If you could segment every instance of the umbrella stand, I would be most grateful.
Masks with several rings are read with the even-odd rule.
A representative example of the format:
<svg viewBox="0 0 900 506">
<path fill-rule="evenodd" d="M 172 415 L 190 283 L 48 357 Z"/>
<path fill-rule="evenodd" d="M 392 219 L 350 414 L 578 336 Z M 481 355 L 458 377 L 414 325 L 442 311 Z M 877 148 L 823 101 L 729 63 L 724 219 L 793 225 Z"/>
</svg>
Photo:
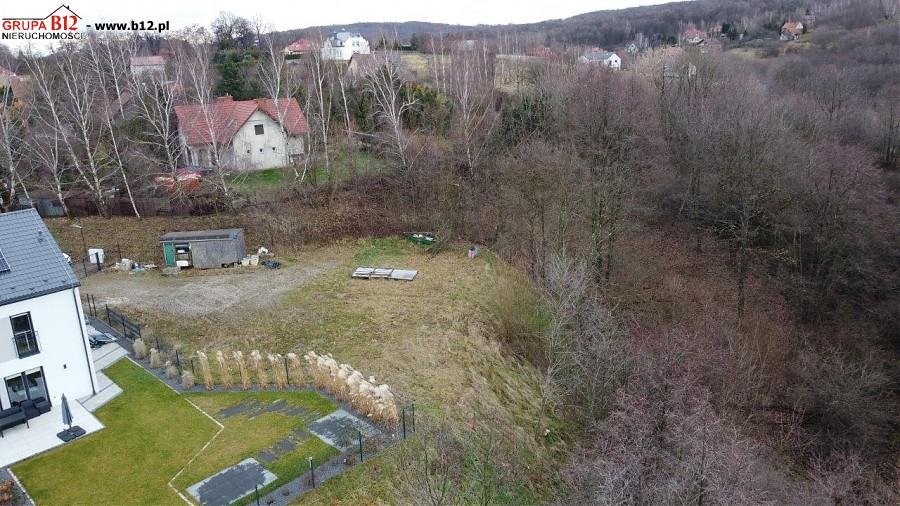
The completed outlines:
<svg viewBox="0 0 900 506">
<path fill-rule="evenodd" d="M 72 425 L 74 418 L 65 395 L 62 395 L 60 408 L 61 406 L 62 421 L 68 428 L 57 434 L 58 438 L 65 442 L 68 442 L 85 434 L 85 430 L 77 425 L 73 427 Z"/>
</svg>

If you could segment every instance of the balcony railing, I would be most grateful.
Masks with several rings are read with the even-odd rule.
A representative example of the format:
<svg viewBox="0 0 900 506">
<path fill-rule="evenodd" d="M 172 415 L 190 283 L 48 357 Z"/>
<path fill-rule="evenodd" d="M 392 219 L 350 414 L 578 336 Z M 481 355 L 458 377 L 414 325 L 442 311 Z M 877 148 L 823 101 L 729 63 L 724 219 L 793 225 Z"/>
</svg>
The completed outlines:
<svg viewBox="0 0 900 506">
<path fill-rule="evenodd" d="M 39 343 L 38 345 L 39 337 L 37 331 L 24 331 L 16 333 L 13 337 L 18 358 L 25 358 L 40 353 Z"/>
</svg>

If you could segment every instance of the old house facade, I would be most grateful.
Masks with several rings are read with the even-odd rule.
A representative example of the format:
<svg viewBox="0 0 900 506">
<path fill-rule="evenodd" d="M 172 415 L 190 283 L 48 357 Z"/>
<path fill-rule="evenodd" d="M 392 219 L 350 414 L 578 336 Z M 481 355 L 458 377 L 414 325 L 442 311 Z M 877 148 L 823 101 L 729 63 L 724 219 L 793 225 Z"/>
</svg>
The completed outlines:
<svg viewBox="0 0 900 506">
<path fill-rule="evenodd" d="M 235 102 L 229 95 L 210 104 L 181 105 L 175 107 L 180 139 L 187 165 L 205 167 L 218 166 L 237 171 L 249 171 L 297 164 L 305 151 L 304 137 L 309 131 L 308 123 L 296 99 L 290 98 L 279 99 L 277 107 L 274 99 L 259 99 Z"/>
</svg>

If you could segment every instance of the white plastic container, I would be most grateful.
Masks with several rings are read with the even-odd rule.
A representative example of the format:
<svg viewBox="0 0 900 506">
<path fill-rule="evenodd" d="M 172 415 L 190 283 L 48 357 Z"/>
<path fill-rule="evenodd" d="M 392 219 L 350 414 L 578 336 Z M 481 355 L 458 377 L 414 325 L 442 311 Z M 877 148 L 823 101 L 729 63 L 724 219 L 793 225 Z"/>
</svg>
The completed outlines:
<svg viewBox="0 0 900 506">
<path fill-rule="evenodd" d="M 95 263 L 99 260 L 101 264 L 105 262 L 104 250 L 99 248 L 88 248 L 88 255 L 90 263 Z"/>
</svg>

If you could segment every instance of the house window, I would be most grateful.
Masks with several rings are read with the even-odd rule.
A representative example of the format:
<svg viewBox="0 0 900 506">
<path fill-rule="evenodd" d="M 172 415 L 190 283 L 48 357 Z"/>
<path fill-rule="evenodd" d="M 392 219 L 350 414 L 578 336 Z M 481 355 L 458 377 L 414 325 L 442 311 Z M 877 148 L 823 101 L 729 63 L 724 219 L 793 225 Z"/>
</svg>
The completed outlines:
<svg viewBox="0 0 900 506">
<path fill-rule="evenodd" d="M 278 151 L 276 149 L 276 147 L 272 147 L 272 151 L 274 152 Z"/>
<path fill-rule="evenodd" d="M 10 317 L 13 333 L 13 338 L 19 359 L 29 356 L 39 353 L 36 334 L 34 331 L 31 319 L 29 313 L 18 315 Z"/>
<path fill-rule="evenodd" d="M 258 125 L 254 125 L 255 135 L 263 135 L 264 133 L 264 126 L 260 124 Z"/>
</svg>

